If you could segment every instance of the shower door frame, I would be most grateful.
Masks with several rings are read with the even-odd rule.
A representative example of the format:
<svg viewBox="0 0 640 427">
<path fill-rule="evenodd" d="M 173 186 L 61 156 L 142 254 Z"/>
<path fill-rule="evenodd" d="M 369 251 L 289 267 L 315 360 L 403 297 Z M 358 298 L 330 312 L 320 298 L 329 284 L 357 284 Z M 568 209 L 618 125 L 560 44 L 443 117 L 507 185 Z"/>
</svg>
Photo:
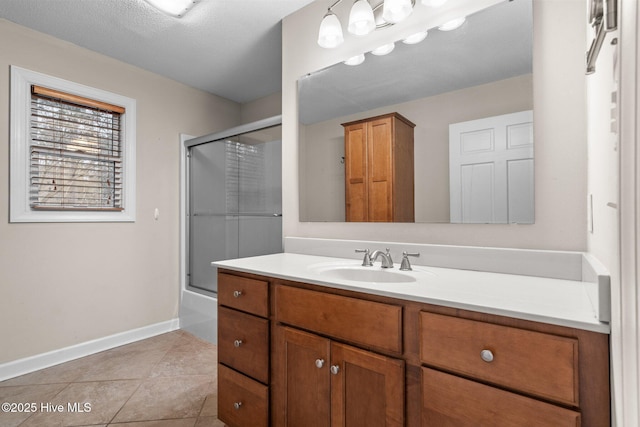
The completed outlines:
<svg viewBox="0 0 640 427">
<path fill-rule="evenodd" d="M 216 298 L 217 293 L 204 290 L 189 286 L 189 257 L 190 243 L 189 238 L 190 222 L 190 199 L 189 176 L 190 176 L 188 152 L 190 148 L 200 145 L 238 136 L 248 133 L 282 125 L 282 116 L 278 115 L 261 120 L 228 129 L 224 131 L 197 137 L 181 134 L 180 136 L 181 158 L 181 172 L 180 176 L 181 180 L 180 211 L 180 227 L 181 231 L 180 242 L 181 249 L 180 258 L 180 265 L 181 297 L 184 291 L 200 294 L 214 298 Z"/>
</svg>

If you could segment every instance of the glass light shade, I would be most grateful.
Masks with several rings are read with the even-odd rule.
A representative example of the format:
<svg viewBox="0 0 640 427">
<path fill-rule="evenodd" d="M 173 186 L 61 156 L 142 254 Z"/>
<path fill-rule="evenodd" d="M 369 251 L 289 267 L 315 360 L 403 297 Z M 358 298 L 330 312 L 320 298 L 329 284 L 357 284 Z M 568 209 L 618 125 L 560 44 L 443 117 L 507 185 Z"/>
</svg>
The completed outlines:
<svg viewBox="0 0 640 427">
<path fill-rule="evenodd" d="M 382 16 L 385 21 L 394 24 L 400 22 L 408 17 L 412 13 L 413 9 L 412 0 L 384 0 L 383 8 L 383 12 Z"/>
<path fill-rule="evenodd" d="M 343 62 L 345 63 L 344 64 L 353 66 L 362 64 L 365 60 L 365 56 L 364 54 L 360 54 L 352 57 Z"/>
<path fill-rule="evenodd" d="M 324 17 L 321 23 L 319 31 L 318 42 L 319 45 L 324 48 L 333 48 L 343 43 L 344 39 L 342 29 L 339 20 L 335 14 L 329 11 Z"/>
<path fill-rule="evenodd" d="M 355 35 L 365 35 L 370 33 L 376 28 L 373 10 L 371 6 L 367 0 L 357 0 L 353 5 L 350 12 L 348 28 L 349 32 Z"/>
<path fill-rule="evenodd" d="M 395 45 L 394 43 L 390 43 L 379 47 L 370 52 L 377 56 L 382 56 L 387 54 L 394 50 Z"/>
<path fill-rule="evenodd" d="M 460 17 L 447 22 L 438 27 L 439 30 L 444 31 L 451 31 L 457 29 L 461 26 L 463 25 L 466 20 L 466 17 Z"/>
<path fill-rule="evenodd" d="M 419 43 L 424 40 L 427 36 L 427 31 L 423 31 L 412 35 L 408 37 L 403 40 L 403 43 L 408 44 L 415 44 Z"/>
<path fill-rule="evenodd" d="M 422 4 L 426 6 L 433 7 L 439 7 L 441 6 L 449 0 L 422 0 Z"/>
<path fill-rule="evenodd" d="M 177 17 L 181 17 L 188 11 L 193 7 L 198 0 L 146 0 L 149 4 L 167 14 Z"/>
</svg>

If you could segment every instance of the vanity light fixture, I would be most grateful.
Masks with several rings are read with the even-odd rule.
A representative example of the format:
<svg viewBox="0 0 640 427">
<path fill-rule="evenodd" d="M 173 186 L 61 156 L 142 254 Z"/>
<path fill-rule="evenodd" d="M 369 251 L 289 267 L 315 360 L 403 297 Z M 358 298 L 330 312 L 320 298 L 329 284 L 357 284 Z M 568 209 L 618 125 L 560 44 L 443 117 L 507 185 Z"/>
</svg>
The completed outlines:
<svg viewBox="0 0 640 427">
<path fill-rule="evenodd" d="M 350 11 L 349 20 L 347 30 L 352 34 L 359 36 L 368 34 L 378 28 L 383 28 L 398 23 L 407 17 L 412 13 L 416 0 L 383 0 L 373 7 L 369 0 L 355 0 Z M 344 39 L 340 21 L 332 9 L 343 0 L 336 0 L 328 9 L 321 22 L 318 37 L 318 43 L 321 47 L 328 48 L 333 48 L 338 46 L 343 43 Z M 377 12 L 382 8 L 382 13 Z"/>
<path fill-rule="evenodd" d="M 460 17 L 446 22 L 437 28 L 441 31 L 451 31 L 457 29 L 463 25 L 466 20 L 466 17 Z"/>
<path fill-rule="evenodd" d="M 169 15 L 179 18 L 183 17 L 199 0 L 144 0 L 157 9 Z"/>
<path fill-rule="evenodd" d="M 376 27 L 373 9 L 367 0 L 356 0 L 351 9 L 349 17 L 348 32 L 358 36 L 370 34 Z"/>
<path fill-rule="evenodd" d="M 345 63 L 344 64 L 352 66 L 354 66 L 362 64 L 365 60 L 365 56 L 364 54 L 360 54 L 352 57 L 343 62 Z"/>
<path fill-rule="evenodd" d="M 381 56 L 386 55 L 395 49 L 395 45 L 393 42 L 381 46 L 371 51 L 372 54 L 377 56 Z"/>
<path fill-rule="evenodd" d="M 427 31 L 423 31 L 414 34 L 408 37 L 403 40 L 403 43 L 408 44 L 415 44 L 419 43 L 425 39 L 427 37 L 428 33 Z"/>
</svg>

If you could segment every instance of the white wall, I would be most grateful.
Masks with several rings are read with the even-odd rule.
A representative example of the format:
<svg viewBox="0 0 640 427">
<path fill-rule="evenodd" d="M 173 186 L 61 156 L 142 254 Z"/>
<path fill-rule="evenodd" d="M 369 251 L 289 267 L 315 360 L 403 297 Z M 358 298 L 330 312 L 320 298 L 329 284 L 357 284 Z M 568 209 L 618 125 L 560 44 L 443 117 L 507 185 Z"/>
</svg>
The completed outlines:
<svg viewBox="0 0 640 427">
<path fill-rule="evenodd" d="M 240 124 L 240 106 L 234 103 L 6 21 L 0 19 L 0 88 L 0 137 L 0 176 L 4 177 L 0 190 L 0 363 L 11 361 L 177 318 L 179 298 L 179 133 L 198 135 L 219 131 Z M 137 99 L 137 219 L 135 223 L 69 224 L 8 224 L 9 112 L 9 65 L 15 65 Z M 159 208 L 159 219 L 154 221 L 154 208 Z"/>
<path fill-rule="evenodd" d="M 241 105 L 241 123 L 245 124 L 282 114 L 281 113 L 282 109 L 282 94 L 278 92 Z"/>
<path fill-rule="evenodd" d="M 534 110 L 536 223 L 532 225 L 369 224 L 323 223 L 299 222 L 298 169 L 297 77 L 325 67 L 363 51 L 368 51 L 387 41 L 399 39 L 427 26 L 431 27 L 445 20 L 449 5 L 455 6 L 455 1 L 450 2 L 436 13 L 427 13 L 427 8 L 418 4 L 413 15 L 404 23 L 358 39 L 345 32 L 345 43 L 337 49 L 327 51 L 316 44 L 317 29 L 327 7 L 326 2 L 317 1 L 283 20 L 283 201 L 285 237 L 314 237 L 388 241 L 565 250 L 586 250 L 586 140 L 584 50 L 586 1 L 534 0 Z M 342 20 L 346 21 L 350 4 L 344 1 L 335 10 Z M 471 7 L 480 8 L 496 0 L 471 2 Z"/>
</svg>

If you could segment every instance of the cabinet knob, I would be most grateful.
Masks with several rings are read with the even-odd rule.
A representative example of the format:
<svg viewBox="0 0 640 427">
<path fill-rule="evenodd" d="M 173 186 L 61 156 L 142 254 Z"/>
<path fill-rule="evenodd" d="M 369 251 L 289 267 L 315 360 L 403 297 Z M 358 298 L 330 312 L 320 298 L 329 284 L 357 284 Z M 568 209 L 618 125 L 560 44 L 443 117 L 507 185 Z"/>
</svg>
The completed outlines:
<svg viewBox="0 0 640 427">
<path fill-rule="evenodd" d="M 237 290 L 233 292 L 233 296 L 236 298 L 238 298 L 243 295 L 243 292 L 238 290 Z"/>
<path fill-rule="evenodd" d="M 238 348 L 239 347 L 242 345 L 243 341 L 241 340 L 235 340 L 234 343 L 234 347 Z"/>
<path fill-rule="evenodd" d="M 236 410 L 239 410 L 241 408 L 242 404 L 242 402 L 235 402 L 233 405 Z"/>
<path fill-rule="evenodd" d="M 316 359 L 315 364 L 316 367 L 320 369 L 321 368 L 324 366 L 325 361 L 322 359 Z"/>
<path fill-rule="evenodd" d="M 488 363 L 492 362 L 494 360 L 494 356 L 491 350 L 485 349 L 481 351 L 480 356 L 482 360 Z"/>
<path fill-rule="evenodd" d="M 330 367 L 330 371 L 333 375 L 337 375 L 339 373 L 340 369 L 339 365 L 333 365 Z"/>
</svg>

